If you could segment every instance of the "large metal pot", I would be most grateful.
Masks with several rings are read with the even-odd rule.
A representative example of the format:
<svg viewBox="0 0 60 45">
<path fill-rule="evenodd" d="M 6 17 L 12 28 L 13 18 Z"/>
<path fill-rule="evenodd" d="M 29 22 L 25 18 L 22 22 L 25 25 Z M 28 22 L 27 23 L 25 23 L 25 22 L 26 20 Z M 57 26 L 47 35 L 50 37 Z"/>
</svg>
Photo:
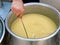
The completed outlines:
<svg viewBox="0 0 60 45">
<path fill-rule="evenodd" d="M 10 41 L 10 45 L 58 45 L 57 40 L 57 34 L 59 30 L 59 27 L 60 23 L 59 25 L 60 21 L 59 22 L 60 18 L 59 11 L 53 7 L 49 5 L 41 3 L 26 3 L 28 4 L 24 4 L 25 8 L 25 12 L 23 13 L 39 13 L 49 17 L 56 23 L 57 27 L 56 31 L 54 32 L 50 35 L 44 38 L 36 39 L 31 39 L 23 38 L 14 34 L 11 30 L 10 27 L 13 22 L 17 17 L 11 12 L 10 12 L 5 21 L 6 26 L 7 30 L 11 35 Z"/>
</svg>

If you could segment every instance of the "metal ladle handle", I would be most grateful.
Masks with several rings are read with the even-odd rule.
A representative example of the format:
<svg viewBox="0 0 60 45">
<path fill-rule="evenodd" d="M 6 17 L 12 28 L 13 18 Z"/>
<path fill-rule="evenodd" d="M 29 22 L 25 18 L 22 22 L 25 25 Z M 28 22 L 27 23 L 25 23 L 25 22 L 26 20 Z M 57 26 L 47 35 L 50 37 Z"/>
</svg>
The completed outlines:
<svg viewBox="0 0 60 45">
<path fill-rule="evenodd" d="M 28 34 L 23 21 L 21 17 L 21 21 L 25 32 L 28 39 Z"/>
</svg>

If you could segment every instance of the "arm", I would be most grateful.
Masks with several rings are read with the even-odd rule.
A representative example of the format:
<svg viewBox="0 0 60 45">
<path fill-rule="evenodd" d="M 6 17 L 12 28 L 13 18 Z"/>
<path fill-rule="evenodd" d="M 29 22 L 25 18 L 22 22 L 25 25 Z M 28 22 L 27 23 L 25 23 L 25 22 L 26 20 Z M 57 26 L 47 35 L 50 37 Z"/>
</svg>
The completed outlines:
<svg viewBox="0 0 60 45">
<path fill-rule="evenodd" d="M 14 14 L 19 17 L 22 17 L 24 10 L 24 6 L 22 0 L 13 0 L 12 4 L 11 9 Z"/>
</svg>

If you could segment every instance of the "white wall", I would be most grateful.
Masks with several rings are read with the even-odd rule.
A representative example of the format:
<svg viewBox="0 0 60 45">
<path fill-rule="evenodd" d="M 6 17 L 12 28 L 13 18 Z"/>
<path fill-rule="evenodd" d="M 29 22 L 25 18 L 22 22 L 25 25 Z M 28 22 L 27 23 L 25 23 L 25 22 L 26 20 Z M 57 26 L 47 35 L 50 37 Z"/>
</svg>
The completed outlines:
<svg viewBox="0 0 60 45">
<path fill-rule="evenodd" d="M 60 0 L 40 0 L 40 2 L 52 5 L 53 6 L 59 10 L 60 10 Z"/>
</svg>

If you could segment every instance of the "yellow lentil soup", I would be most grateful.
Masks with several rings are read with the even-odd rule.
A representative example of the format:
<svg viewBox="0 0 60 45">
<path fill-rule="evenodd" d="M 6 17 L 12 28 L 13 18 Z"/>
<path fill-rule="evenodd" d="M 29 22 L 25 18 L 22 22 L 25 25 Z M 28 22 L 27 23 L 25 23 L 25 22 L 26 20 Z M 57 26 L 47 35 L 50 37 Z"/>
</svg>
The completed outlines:
<svg viewBox="0 0 60 45">
<path fill-rule="evenodd" d="M 28 37 L 29 38 L 42 38 L 47 36 L 51 34 L 56 31 L 57 27 L 55 23 L 48 17 L 40 14 L 36 14 L 32 13 L 34 14 L 25 14 L 22 18 L 22 20 L 26 29 L 26 32 L 25 31 L 22 23 L 20 18 L 18 18 L 12 23 L 11 27 L 11 31 L 17 35 L 22 37 L 26 37 L 27 38 L 26 34 L 27 31 Z"/>
</svg>

